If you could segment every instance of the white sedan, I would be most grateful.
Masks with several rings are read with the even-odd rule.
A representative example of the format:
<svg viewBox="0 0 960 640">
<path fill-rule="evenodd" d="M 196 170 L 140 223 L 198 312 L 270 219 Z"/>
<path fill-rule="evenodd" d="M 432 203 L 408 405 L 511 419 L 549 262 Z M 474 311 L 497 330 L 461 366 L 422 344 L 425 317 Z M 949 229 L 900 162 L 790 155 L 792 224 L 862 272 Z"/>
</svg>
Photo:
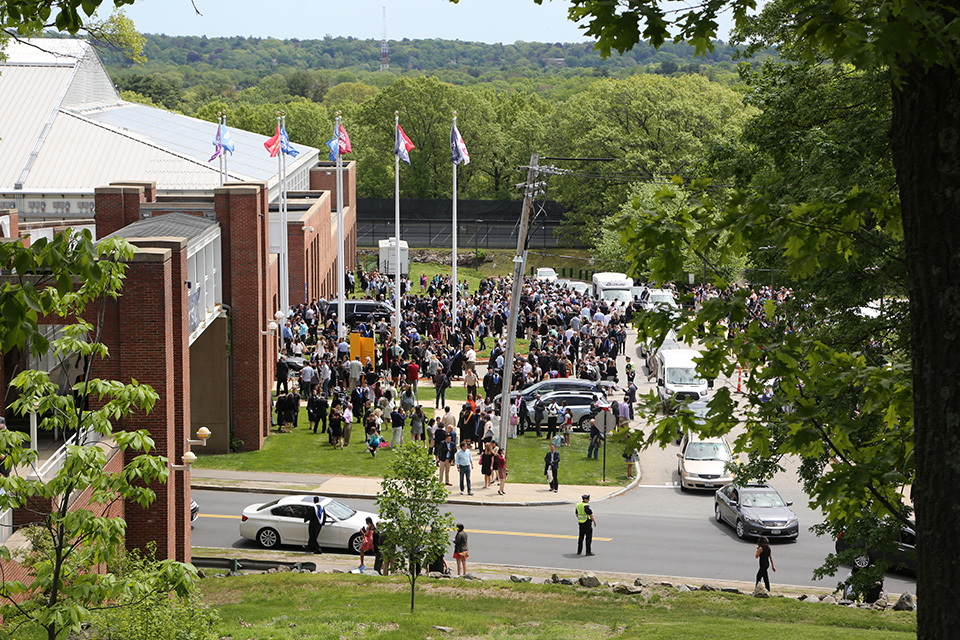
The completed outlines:
<svg viewBox="0 0 960 640">
<path fill-rule="evenodd" d="M 308 546 L 308 524 L 306 517 L 309 510 L 313 508 L 313 495 L 292 495 L 268 502 L 250 505 L 243 510 L 240 526 L 240 535 L 244 538 L 255 541 L 265 548 L 275 548 L 278 544 Z M 378 514 L 355 510 L 331 498 L 320 497 L 320 503 L 325 511 L 325 523 L 319 535 L 319 543 L 322 548 L 333 547 L 344 548 L 358 554 L 362 541 L 361 527 L 365 526 L 366 517 L 371 517 L 375 523 L 379 522 Z"/>
<path fill-rule="evenodd" d="M 535 279 L 541 281 L 554 282 L 558 280 L 558 275 L 556 271 L 552 268 L 546 267 L 548 268 L 538 268 L 536 271 Z"/>
</svg>

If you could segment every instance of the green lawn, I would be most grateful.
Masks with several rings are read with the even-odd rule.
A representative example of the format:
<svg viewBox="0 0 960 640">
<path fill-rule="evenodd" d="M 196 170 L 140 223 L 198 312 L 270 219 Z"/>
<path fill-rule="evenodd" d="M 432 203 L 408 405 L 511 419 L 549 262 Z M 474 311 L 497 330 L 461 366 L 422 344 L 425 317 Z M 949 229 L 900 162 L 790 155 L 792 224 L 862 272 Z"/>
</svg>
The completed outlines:
<svg viewBox="0 0 960 640">
<path fill-rule="evenodd" d="M 446 637 L 479 639 L 554 640 L 561 638 L 573 640 L 601 639 L 688 640 L 695 638 L 722 638 L 726 640 L 756 640 L 760 638 L 785 638 L 792 640 L 907 640 L 916 638 L 916 613 L 886 611 L 882 613 L 800 602 L 784 598 L 763 599 L 718 592 L 680 592 L 665 588 L 645 589 L 641 595 L 618 595 L 603 587 L 591 590 L 559 585 L 521 584 L 499 581 L 471 582 L 422 579 L 417 583 L 416 611 L 410 614 L 410 589 L 406 578 L 347 575 L 279 574 L 205 580 L 200 584 L 206 601 L 217 608 L 221 621 L 214 637 L 269 640 L 364 638 L 401 639 Z M 435 626 L 451 628 L 449 633 L 440 632 Z"/>
<path fill-rule="evenodd" d="M 254 471 L 283 472 L 375 477 L 383 477 L 394 457 L 389 450 L 381 450 L 374 459 L 366 450 L 361 426 L 354 424 L 351 444 L 341 451 L 329 445 L 326 434 L 314 434 L 308 427 L 305 409 L 301 409 L 299 426 L 292 433 L 272 433 L 259 451 L 218 455 L 200 455 L 194 464 L 196 468 Z M 545 483 L 543 472 L 543 458 L 548 448 L 547 442 L 529 433 L 510 441 L 508 445 L 508 482 Z M 602 460 L 595 461 L 586 459 L 587 434 L 573 433 L 571 446 L 561 448 L 560 482 L 566 484 L 602 485 Z M 620 455 L 621 448 L 611 444 L 607 452 L 607 485 L 621 486 L 626 484 L 626 468 Z M 390 430 L 384 428 L 383 433 L 389 440 Z M 404 438 L 410 436 L 408 427 Z"/>
</svg>

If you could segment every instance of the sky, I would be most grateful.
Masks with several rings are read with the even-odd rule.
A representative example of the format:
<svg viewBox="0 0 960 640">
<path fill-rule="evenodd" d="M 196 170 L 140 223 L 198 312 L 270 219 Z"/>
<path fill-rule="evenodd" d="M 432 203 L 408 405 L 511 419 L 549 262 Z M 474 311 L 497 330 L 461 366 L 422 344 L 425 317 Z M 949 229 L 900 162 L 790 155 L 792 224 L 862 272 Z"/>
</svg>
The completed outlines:
<svg viewBox="0 0 960 640">
<path fill-rule="evenodd" d="M 138 0 L 124 9 L 141 33 L 162 33 L 168 35 L 245 36 L 310 39 L 321 39 L 327 35 L 381 40 L 383 33 L 383 8 L 386 8 L 386 35 L 388 40 L 437 38 L 441 39 L 511 44 L 517 41 L 538 42 L 578 42 L 586 40 L 576 25 L 567 18 L 569 3 L 562 0 L 546 0 L 539 6 L 532 0 L 460 0 L 458 5 L 445 0 L 233 0 L 193 0 L 203 16 L 196 14 L 189 0 Z"/>
</svg>

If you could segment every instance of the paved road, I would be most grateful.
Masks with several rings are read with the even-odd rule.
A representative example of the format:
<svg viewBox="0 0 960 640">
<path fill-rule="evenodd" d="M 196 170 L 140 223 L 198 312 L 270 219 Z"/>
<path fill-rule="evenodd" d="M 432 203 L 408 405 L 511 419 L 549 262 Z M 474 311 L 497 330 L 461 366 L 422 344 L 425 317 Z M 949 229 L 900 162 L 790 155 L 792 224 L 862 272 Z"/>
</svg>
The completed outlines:
<svg viewBox="0 0 960 640">
<path fill-rule="evenodd" d="M 599 526 L 595 529 L 595 558 L 576 556 L 576 523 L 571 505 L 529 508 L 513 507 L 483 507 L 452 505 L 450 511 L 458 521 L 462 521 L 470 533 L 471 557 L 475 562 L 573 570 L 615 571 L 652 575 L 676 576 L 698 582 L 723 579 L 751 581 L 756 573 L 755 544 L 737 539 L 731 528 L 714 522 L 710 495 L 681 495 L 676 488 L 639 488 L 621 497 L 594 504 Z M 238 537 L 239 513 L 249 504 L 276 498 L 265 494 L 195 491 L 194 496 L 201 506 L 201 515 L 193 529 L 193 545 L 208 547 L 257 548 L 254 543 Z M 779 571 L 771 577 L 776 584 L 832 587 L 837 580 L 813 581 L 810 574 L 830 549 L 831 544 L 805 532 L 796 543 L 774 543 L 774 559 Z M 893 592 L 908 590 L 915 593 L 915 582 L 909 577 L 890 575 L 886 587 Z M 373 501 L 345 500 L 356 509 L 376 511 Z"/>
</svg>

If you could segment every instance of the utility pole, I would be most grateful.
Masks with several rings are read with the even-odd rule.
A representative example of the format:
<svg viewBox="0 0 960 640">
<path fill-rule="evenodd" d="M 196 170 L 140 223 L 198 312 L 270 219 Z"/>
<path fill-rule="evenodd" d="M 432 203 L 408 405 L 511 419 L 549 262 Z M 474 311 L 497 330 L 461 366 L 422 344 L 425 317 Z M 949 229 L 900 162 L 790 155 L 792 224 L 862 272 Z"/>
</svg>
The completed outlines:
<svg viewBox="0 0 960 640">
<path fill-rule="evenodd" d="M 502 375 L 502 385 L 500 416 L 500 434 L 499 443 L 502 450 L 506 453 L 511 403 L 510 392 L 512 385 L 513 362 L 515 352 L 516 334 L 524 268 L 527 238 L 532 202 L 537 190 L 537 183 L 539 154 L 535 153 L 531 155 L 524 195 L 516 254 L 513 259 L 514 267 L 508 322 L 507 344 Z"/>
</svg>

